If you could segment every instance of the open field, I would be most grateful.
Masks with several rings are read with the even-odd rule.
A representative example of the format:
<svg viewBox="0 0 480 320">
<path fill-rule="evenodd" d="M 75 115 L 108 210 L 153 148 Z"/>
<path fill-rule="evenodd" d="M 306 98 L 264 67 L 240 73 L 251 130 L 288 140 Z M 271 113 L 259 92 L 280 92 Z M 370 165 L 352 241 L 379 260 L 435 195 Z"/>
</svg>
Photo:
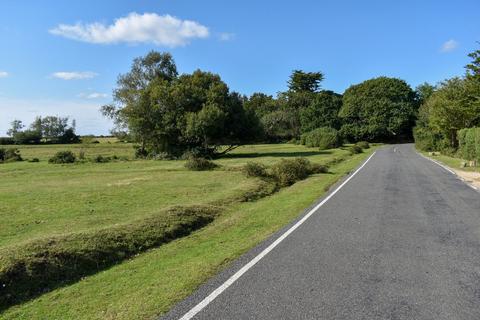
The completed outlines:
<svg viewBox="0 0 480 320">
<path fill-rule="evenodd" d="M 21 146 L 22 157 L 40 157 L 40 163 L 8 163 L 0 165 L 1 187 L 0 217 L 3 222 L 0 232 L 0 250 L 6 253 L 19 246 L 55 239 L 84 239 L 103 231 L 132 225 L 133 230 L 142 219 L 169 219 L 167 209 L 177 205 L 186 206 L 217 205 L 222 211 L 210 224 L 188 236 L 135 256 L 106 270 L 69 283 L 37 298 L 6 310 L 0 318 L 37 319 L 128 319 L 135 318 L 146 319 L 168 310 L 171 305 L 188 294 L 200 284 L 241 254 L 264 239 L 294 218 L 324 192 L 331 184 L 360 163 L 374 148 L 360 155 L 350 156 L 348 151 L 340 149 L 320 151 L 290 144 L 273 145 L 252 145 L 240 147 L 224 158 L 215 161 L 222 166 L 213 171 L 197 172 L 185 170 L 183 161 L 155 161 L 149 160 L 119 161 L 108 163 L 83 163 L 68 165 L 49 165 L 46 160 L 57 151 L 74 148 L 58 145 L 35 147 Z M 259 179 L 245 177 L 239 169 L 249 161 L 261 162 L 269 166 L 281 159 L 304 156 L 314 163 L 338 163 L 331 166 L 330 173 L 314 175 L 275 194 L 253 202 L 238 201 L 242 195 L 260 185 Z M 131 144 L 101 143 L 92 145 L 86 156 L 104 155 L 131 156 L 133 152 Z"/>
</svg>

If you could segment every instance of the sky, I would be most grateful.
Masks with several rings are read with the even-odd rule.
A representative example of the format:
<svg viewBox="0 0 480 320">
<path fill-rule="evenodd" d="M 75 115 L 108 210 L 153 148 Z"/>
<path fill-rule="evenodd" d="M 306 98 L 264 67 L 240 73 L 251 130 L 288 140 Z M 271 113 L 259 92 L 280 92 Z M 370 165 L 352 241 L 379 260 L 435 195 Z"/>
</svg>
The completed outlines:
<svg viewBox="0 0 480 320">
<path fill-rule="evenodd" d="M 398 77 L 405 80 L 413 87 L 426 81 L 433 84 L 450 77 L 463 74 L 468 53 L 479 48 L 480 34 L 480 0 L 373 1 L 337 0 L 255 1 L 195 0 L 120 0 L 44 1 L 0 0 L 0 136 L 5 135 L 12 120 L 19 119 L 28 125 L 36 116 L 55 115 L 76 118 L 78 134 L 108 134 L 112 124 L 99 113 L 100 106 L 110 103 L 118 75 L 129 71 L 133 59 L 154 50 L 171 52 L 181 73 L 189 73 L 197 69 L 218 73 L 232 90 L 249 95 L 255 92 L 263 92 L 273 95 L 286 89 L 288 77 L 294 69 L 323 72 L 326 77 L 321 87 L 341 93 L 351 85 L 378 76 Z"/>
</svg>

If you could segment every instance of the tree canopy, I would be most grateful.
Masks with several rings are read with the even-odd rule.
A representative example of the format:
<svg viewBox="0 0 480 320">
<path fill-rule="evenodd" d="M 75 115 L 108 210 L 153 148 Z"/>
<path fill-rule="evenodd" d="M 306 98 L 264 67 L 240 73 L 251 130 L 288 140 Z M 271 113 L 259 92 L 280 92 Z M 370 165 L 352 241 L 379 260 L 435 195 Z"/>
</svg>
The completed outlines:
<svg viewBox="0 0 480 320">
<path fill-rule="evenodd" d="M 344 136 L 353 141 L 365 140 L 374 141 L 379 141 L 401 138 L 407 138 L 411 136 L 411 130 L 415 120 L 417 109 L 417 99 L 416 94 L 406 82 L 400 79 L 384 77 L 380 77 L 365 81 L 357 85 L 353 85 L 346 90 L 343 96 L 343 105 L 339 113 L 343 123 L 341 131 Z"/>
<path fill-rule="evenodd" d="M 235 92 L 230 92 L 228 87 L 217 74 L 198 70 L 190 74 L 177 75 L 175 63 L 169 54 L 150 52 L 147 56 L 135 59 L 130 72 L 119 77 L 114 97 L 115 104 L 104 106 L 102 110 L 104 114 L 114 119 L 117 124 L 127 129 L 132 136 L 140 145 L 139 154 L 148 155 L 156 155 L 179 156 L 188 151 L 206 156 L 213 156 L 218 153 L 227 151 L 255 137 L 258 129 L 256 118 L 249 115 L 243 107 L 243 98 Z M 220 148 L 224 145 L 228 146 L 222 152 Z"/>
</svg>

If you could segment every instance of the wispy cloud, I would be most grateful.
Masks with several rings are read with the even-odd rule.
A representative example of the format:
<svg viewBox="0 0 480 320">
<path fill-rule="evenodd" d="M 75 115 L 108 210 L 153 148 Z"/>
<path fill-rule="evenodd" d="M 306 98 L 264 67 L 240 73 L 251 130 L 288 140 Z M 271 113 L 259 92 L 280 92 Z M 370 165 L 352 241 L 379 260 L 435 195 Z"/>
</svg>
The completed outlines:
<svg viewBox="0 0 480 320">
<path fill-rule="evenodd" d="M 95 77 L 99 75 L 98 74 L 94 72 L 89 71 L 81 72 L 77 72 L 73 71 L 75 72 L 56 72 L 51 75 L 52 77 L 64 80 L 75 80 L 90 79 Z"/>
<path fill-rule="evenodd" d="M 9 73 L 5 71 L 0 71 L 0 78 L 5 78 L 9 76 Z"/>
<path fill-rule="evenodd" d="M 442 44 L 441 51 L 442 52 L 450 52 L 454 50 L 458 47 L 458 43 L 456 40 L 452 39 L 451 39 Z"/>
<path fill-rule="evenodd" d="M 234 39 L 235 38 L 235 34 L 233 33 L 229 33 L 223 32 L 225 33 L 220 33 L 219 36 L 219 40 L 222 41 L 229 41 Z"/>
<path fill-rule="evenodd" d="M 72 39 L 85 42 L 102 44 L 129 43 L 151 43 L 171 47 L 182 46 L 188 44 L 190 40 L 197 38 L 207 38 L 209 35 L 209 29 L 205 26 L 195 21 L 187 20 L 182 20 L 170 15 L 159 15 L 155 13 L 148 13 L 140 14 L 132 12 L 125 17 L 117 18 L 113 24 L 107 25 L 98 22 L 87 24 L 81 22 L 71 25 L 61 24 L 49 31 L 50 33 Z"/>
<path fill-rule="evenodd" d="M 107 98 L 108 96 L 108 94 L 104 93 L 93 92 L 91 93 L 81 93 L 77 96 L 81 98 L 92 99 L 96 99 Z"/>
</svg>

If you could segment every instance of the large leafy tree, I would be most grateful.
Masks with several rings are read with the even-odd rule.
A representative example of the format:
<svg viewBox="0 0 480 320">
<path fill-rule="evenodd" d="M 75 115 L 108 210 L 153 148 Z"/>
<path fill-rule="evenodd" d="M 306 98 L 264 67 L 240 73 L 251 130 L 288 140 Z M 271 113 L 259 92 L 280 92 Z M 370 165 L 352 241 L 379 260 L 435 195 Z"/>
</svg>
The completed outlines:
<svg viewBox="0 0 480 320">
<path fill-rule="evenodd" d="M 164 153 L 175 156 L 182 155 L 186 150 L 209 156 L 228 151 L 252 138 L 257 127 L 254 117 L 250 117 L 243 108 L 243 98 L 230 90 L 218 75 L 198 70 L 190 74 L 177 75 L 175 64 L 170 54 L 151 52 L 144 57 L 135 59 L 130 72 L 119 77 L 114 95 L 115 103 L 101 108 L 104 114 L 113 118 L 119 126 L 123 126 L 140 145 L 139 154 L 143 155 Z M 228 146 L 220 152 L 223 145 Z"/>
<path fill-rule="evenodd" d="M 340 120 L 338 116 L 338 113 L 342 105 L 342 96 L 332 91 L 328 91 L 324 90 L 316 94 L 311 103 L 300 111 L 301 128 L 303 133 L 305 133 L 321 127 L 329 127 L 339 129 L 340 125 Z"/>
<path fill-rule="evenodd" d="M 406 82 L 400 79 L 384 77 L 380 77 L 365 81 L 357 85 L 352 86 L 346 90 L 343 96 L 343 105 L 339 113 L 344 123 L 341 130 L 346 137 L 351 140 L 386 140 L 395 139 L 399 137 L 406 138 L 410 137 L 418 106 L 416 94 Z"/>
</svg>

